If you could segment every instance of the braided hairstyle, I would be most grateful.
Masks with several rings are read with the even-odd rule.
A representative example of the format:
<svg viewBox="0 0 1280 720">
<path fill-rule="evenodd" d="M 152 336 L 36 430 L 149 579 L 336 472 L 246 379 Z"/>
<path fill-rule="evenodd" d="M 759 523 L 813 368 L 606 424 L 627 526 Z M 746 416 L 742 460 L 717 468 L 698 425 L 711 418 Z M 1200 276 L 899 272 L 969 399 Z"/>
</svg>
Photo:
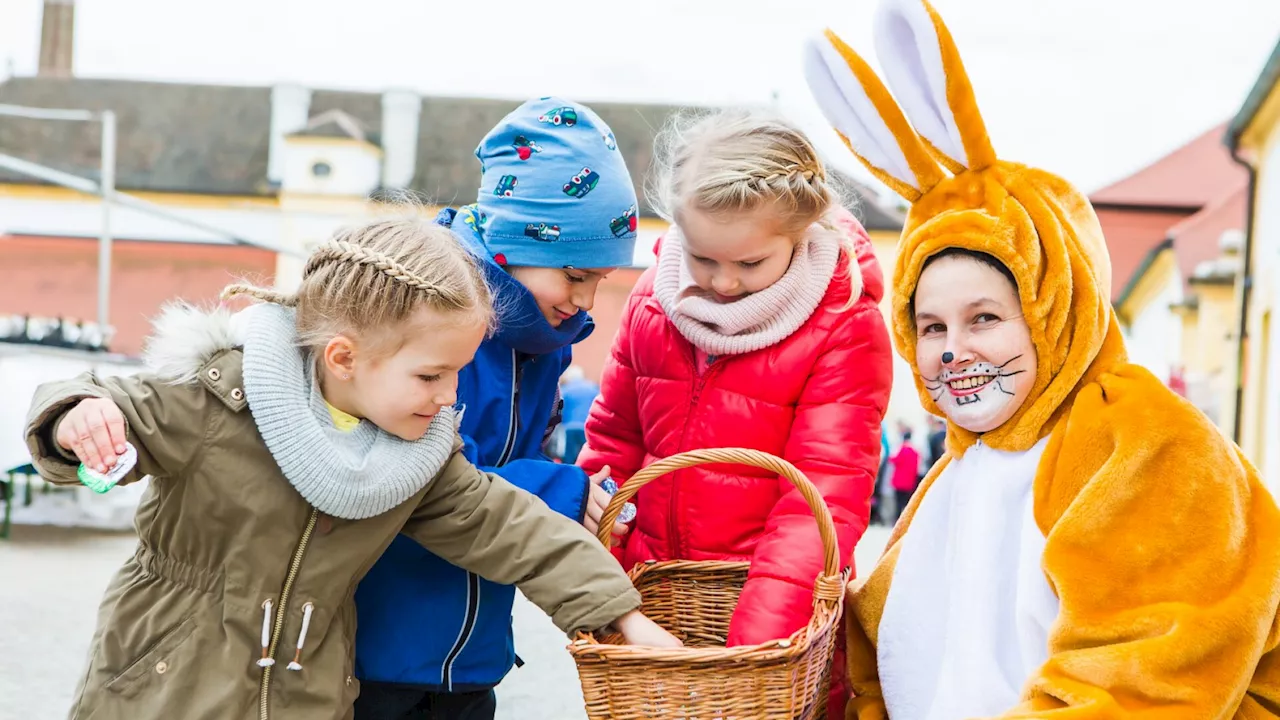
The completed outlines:
<svg viewBox="0 0 1280 720">
<path fill-rule="evenodd" d="M 376 221 L 342 230 L 312 252 L 304 268 L 299 288 L 294 296 L 245 284 L 229 285 L 222 293 L 223 300 L 241 295 L 296 308 L 298 338 L 303 345 L 318 351 L 335 336 L 343 333 L 374 347 L 373 353 L 395 353 L 403 343 L 406 333 L 394 331 L 421 308 L 457 316 L 460 321 L 492 327 L 494 315 L 491 293 L 478 262 L 447 229 L 424 219 L 414 217 Z"/>
<path fill-rule="evenodd" d="M 798 239 L 809 226 L 816 222 L 841 235 L 846 255 L 856 257 L 852 239 L 827 217 L 841 204 L 841 194 L 832 183 L 814 145 L 801 130 L 780 117 L 761 110 L 728 109 L 705 114 L 677 116 L 665 126 L 657 141 L 657 172 L 651 176 L 647 190 L 652 203 L 665 220 L 677 225 L 680 208 L 690 207 L 712 214 L 751 213 L 769 205 L 776 211 L 787 236 Z M 849 262 L 849 273 L 860 272 L 856 262 Z"/>
</svg>

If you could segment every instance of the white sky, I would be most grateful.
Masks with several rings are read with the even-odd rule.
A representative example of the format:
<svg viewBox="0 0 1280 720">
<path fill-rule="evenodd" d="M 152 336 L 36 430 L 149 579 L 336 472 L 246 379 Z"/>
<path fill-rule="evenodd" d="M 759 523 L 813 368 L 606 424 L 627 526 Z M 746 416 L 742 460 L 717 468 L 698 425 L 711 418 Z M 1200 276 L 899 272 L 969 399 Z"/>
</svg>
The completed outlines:
<svg viewBox="0 0 1280 720">
<path fill-rule="evenodd" d="M 85 76 L 251 84 L 293 81 L 316 87 L 377 90 L 405 86 L 430 94 L 523 98 L 556 93 L 585 102 L 604 99 L 698 103 L 767 102 L 776 91 L 782 110 L 818 136 L 831 161 L 849 170 L 857 165 L 827 127 L 810 98 L 800 70 L 802 41 L 828 24 L 876 65 L 869 29 L 875 0 L 562 0 L 536 3 L 502 0 L 471 4 L 408 0 L 321 2 L 314 0 L 78 0 L 76 73 Z M 1003 157 L 1046 167 L 1089 191 L 1122 177 L 1235 113 L 1280 35 L 1280 2 L 1266 0 L 934 0 L 962 51 L 997 151 Z M 35 72 L 41 0 L 0 0 L 0 72 L 7 61 L 18 75 Z"/>
</svg>

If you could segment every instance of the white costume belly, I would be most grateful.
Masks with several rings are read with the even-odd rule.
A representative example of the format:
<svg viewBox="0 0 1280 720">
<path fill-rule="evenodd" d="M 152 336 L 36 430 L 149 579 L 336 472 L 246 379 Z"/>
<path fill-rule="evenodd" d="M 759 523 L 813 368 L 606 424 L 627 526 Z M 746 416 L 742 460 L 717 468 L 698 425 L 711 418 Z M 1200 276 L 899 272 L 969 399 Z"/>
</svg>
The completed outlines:
<svg viewBox="0 0 1280 720">
<path fill-rule="evenodd" d="M 880 624 L 878 640 L 878 674 L 891 720 L 948 720 L 999 714 L 1017 705 L 1025 682 L 1047 658 L 1047 636 L 1058 614 L 1058 602 L 1041 569 L 1045 540 L 1033 518 L 1033 481 L 1047 438 L 1025 453 L 1006 453 L 978 444 L 950 463 L 925 497 L 904 537 Z"/>
</svg>

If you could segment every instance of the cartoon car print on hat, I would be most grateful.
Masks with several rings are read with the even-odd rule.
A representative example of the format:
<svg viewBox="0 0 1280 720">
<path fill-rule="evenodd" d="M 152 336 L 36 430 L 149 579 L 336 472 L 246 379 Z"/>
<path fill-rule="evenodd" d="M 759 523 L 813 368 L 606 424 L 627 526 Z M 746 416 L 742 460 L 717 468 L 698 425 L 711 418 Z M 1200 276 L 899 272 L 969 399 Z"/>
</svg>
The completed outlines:
<svg viewBox="0 0 1280 720">
<path fill-rule="evenodd" d="M 545 242 L 553 242 L 559 239 L 560 235 L 560 229 L 558 225 L 548 225 L 544 223 L 531 223 L 525 226 L 524 235 Z"/>
<path fill-rule="evenodd" d="M 527 161 L 533 154 L 542 152 L 542 148 L 535 142 L 530 140 L 524 135 L 517 135 L 513 141 L 512 146 L 516 151 L 519 158 L 523 161 Z"/>
<path fill-rule="evenodd" d="M 488 220 L 488 216 L 473 205 L 467 207 L 470 211 L 463 214 L 464 223 L 474 231 L 479 232 L 483 231 Z"/>
<path fill-rule="evenodd" d="M 636 231 L 638 223 L 638 218 L 636 214 L 636 206 L 632 205 L 619 217 L 613 218 L 610 223 L 610 229 L 614 236 L 621 238 L 628 234 Z"/>
<path fill-rule="evenodd" d="M 577 124 L 578 117 L 575 109 L 571 107 L 565 106 L 553 110 L 538 117 L 539 122 L 549 123 L 556 126 L 563 125 L 567 127 L 572 127 Z"/>
<path fill-rule="evenodd" d="M 606 147 L 611 150 L 617 150 L 616 138 L 612 132 L 603 132 L 601 135 Z"/>
<path fill-rule="evenodd" d="M 513 175 L 503 175 L 500 179 L 494 191 L 494 196 L 511 197 L 514 195 L 514 190 L 518 182 L 518 178 Z"/>
<path fill-rule="evenodd" d="M 584 197 L 594 189 L 598 183 L 600 178 L 599 174 L 593 171 L 588 167 L 583 167 L 579 173 L 574 175 L 570 182 L 565 184 L 563 188 L 564 193 L 572 197 L 580 198 Z"/>
</svg>

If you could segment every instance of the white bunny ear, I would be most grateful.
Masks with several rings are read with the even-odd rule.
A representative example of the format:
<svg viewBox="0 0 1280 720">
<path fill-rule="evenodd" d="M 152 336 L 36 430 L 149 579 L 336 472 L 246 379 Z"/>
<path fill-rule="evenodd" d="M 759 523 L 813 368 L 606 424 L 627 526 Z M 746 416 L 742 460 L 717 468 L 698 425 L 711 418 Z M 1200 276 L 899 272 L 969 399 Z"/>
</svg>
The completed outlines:
<svg viewBox="0 0 1280 720">
<path fill-rule="evenodd" d="M 971 84 L 952 38 L 941 18 L 926 0 L 882 0 L 875 17 L 874 31 L 877 54 L 888 82 L 906 115 L 938 159 L 954 173 L 964 169 L 979 170 L 992 164 L 997 160 L 975 99 Z"/>
<path fill-rule="evenodd" d="M 855 155 L 878 178 L 909 201 L 913 202 L 944 178 L 944 173 L 925 147 L 887 90 L 863 59 L 829 29 L 822 37 L 810 40 L 806 45 L 804 63 L 807 82 L 823 113 Z"/>
</svg>

